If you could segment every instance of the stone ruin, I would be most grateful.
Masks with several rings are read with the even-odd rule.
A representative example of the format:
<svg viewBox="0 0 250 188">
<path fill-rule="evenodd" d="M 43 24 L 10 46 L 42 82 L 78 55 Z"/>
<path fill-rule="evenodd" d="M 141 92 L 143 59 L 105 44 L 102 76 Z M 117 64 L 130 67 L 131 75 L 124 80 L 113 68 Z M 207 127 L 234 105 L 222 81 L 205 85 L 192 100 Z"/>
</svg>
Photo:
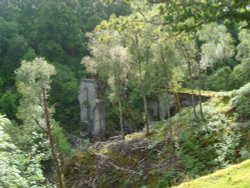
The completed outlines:
<svg viewBox="0 0 250 188">
<path fill-rule="evenodd" d="M 151 121 L 159 121 L 164 120 L 168 118 L 168 113 L 167 115 L 168 110 L 172 111 L 172 110 L 175 106 L 176 100 L 175 102 L 174 96 L 168 93 L 161 93 L 151 97 L 148 101 L 148 109 L 149 117 Z"/>
<path fill-rule="evenodd" d="M 170 116 L 173 116 L 176 112 L 176 106 L 177 102 L 173 94 L 174 93 L 161 92 L 163 93 L 158 93 L 157 95 L 151 96 L 151 98 L 152 99 L 148 100 L 148 111 L 150 119 L 150 120 L 155 121 L 157 121 L 164 120 L 169 118 L 167 113 L 168 111 L 170 112 Z M 192 102 L 191 95 L 190 93 L 184 93 L 178 92 L 181 107 L 185 107 L 192 106 Z M 199 97 L 196 93 L 194 96 L 195 101 L 195 105 L 197 105 L 199 100 Z M 204 102 L 210 98 L 202 95 L 201 100 L 203 102 Z"/>
<path fill-rule="evenodd" d="M 79 95 L 78 97 L 80 104 L 80 133 L 83 138 L 89 138 L 91 142 L 92 141 L 104 140 L 105 136 L 105 106 L 103 97 L 104 89 L 103 85 L 100 80 L 94 79 L 83 79 L 80 83 Z"/>
<path fill-rule="evenodd" d="M 84 139 L 88 138 L 92 141 L 101 141 L 105 139 L 105 110 L 104 95 L 103 97 L 104 91 L 104 84 L 100 80 L 96 79 L 83 79 L 80 83 L 79 95 L 78 97 L 80 104 L 80 134 Z M 175 107 L 176 101 L 173 95 L 169 93 L 165 93 L 163 92 L 156 95 L 150 98 L 148 102 L 148 108 L 149 116 L 151 121 L 155 121 L 164 120 L 168 118 L 168 110 L 171 116 L 175 114 Z M 182 107 L 191 106 L 191 98 L 190 94 L 183 93 L 179 93 L 180 102 Z M 206 96 L 201 98 L 203 102 L 207 100 Z M 196 105 L 198 100 L 198 96 L 195 96 L 196 100 Z"/>
</svg>

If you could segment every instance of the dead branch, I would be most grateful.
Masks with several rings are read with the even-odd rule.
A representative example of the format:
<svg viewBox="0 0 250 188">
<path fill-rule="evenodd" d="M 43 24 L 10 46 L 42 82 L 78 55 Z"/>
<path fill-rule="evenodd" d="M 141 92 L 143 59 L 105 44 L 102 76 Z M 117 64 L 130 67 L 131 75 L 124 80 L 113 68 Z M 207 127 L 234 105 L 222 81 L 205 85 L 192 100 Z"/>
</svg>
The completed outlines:
<svg viewBox="0 0 250 188">
<path fill-rule="evenodd" d="M 38 127 L 42 129 L 42 130 L 48 134 L 48 130 L 47 130 L 43 127 L 42 127 L 37 119 L 32 116 L 33 119 Z"/>
</svg>

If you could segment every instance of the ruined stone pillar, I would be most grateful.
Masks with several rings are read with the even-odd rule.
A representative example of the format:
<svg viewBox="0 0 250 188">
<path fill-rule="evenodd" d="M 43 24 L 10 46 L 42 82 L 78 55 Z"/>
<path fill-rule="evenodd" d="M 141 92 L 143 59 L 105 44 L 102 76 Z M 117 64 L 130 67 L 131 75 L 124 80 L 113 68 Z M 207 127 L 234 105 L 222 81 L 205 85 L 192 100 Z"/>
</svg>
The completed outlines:
<svg viewBox="0 0 250 188">
<path fill-rule="evenodd" d="M 79 94 L 78 98 L 80 103 L 80 133 L 83 137 L 87 137 L 88 138 L 92 141 L 101 140 L 103 140 L 105 136 L 105 106 L 103 98 L 103 94 L 104 90 L 102 84 L 99 80 L 93 79 L 82 79 L 80 85 Z"/>
</svg>

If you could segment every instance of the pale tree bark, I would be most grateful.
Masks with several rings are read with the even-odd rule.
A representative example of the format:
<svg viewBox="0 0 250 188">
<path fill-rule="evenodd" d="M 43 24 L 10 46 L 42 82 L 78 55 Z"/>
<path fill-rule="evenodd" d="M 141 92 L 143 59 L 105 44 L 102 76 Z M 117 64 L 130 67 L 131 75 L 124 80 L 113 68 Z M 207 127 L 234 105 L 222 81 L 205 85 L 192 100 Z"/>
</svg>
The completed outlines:
<svg viewBox="0 0 250 188">
<path fill-rule="evenodd" d="M 191 65 L 189 61 L 188 63 L 188 70 L 191 82 L 191 97 L 193 110 L 194 116 L 196 120 L 198 119 L 198 115 L 197 114 L 195 105 L 194 92 L 194 81 L 192 75 Z"/>
<path fill-rule="evenodd" d="M 179 96 L 178 92 L 174 92 L 174 94 L 176 102 L 176 112 L 179 112 L 181 109 L 181 105 Z"/>
<path fill-rule="evenodd" d="M 168 94 L 167 103 L 168 107 L 167 111 L 169 126 L 170 126 L 169 131 L 169 133 L 171 141 L 173 140 L 172 137 L 173 139 L 173 135 L 172 131 L 173 133 L 172 128 L 171 118 L 170 107 L 170 97 Z"/>
<path fill-rule="evenodd" d="M 177 47 L 182 54 L 183 55 L 188 67 L 188 72 L 191 82 L 191 98 L 193 111 L 195 119 L 198 120 L 198 117 L 195 106 L 194 91 L 194 82 L 193 78 L 192 73 L 191 63 L 189 58 L 190 58 L 188 53 L 184 46 L 176 44 Z"/>
<path fill-rule="evenodd" d="M 146 134 L 147 135 L 149 135 L 150 131 L 149 129 L 149 125 L 148 110 L 148 106 L 146 97 L 144 93 L 145 92 L 142 92 L 143 94 L 142 93 L 143 97 L 144 108 L 145 118 L 144 116 L 145 120 Z"/>
<path fill-rule="evenodd" d="M 203 111 L 202 102 L 201 89 L 202 85 L 201 76 L 201 70 L 200 61 L 196 61 L 198 62 L 198 68 L 199 76 L 198 74 L 199 84 L 199 105 L 201 118 L 204 119 L 204 115 Z"/>
<path fill-rule="evenodd" d="M 146 135 L 149 135 L 150 133 L 149 125 L 150 123 L 148 111 L 148 104 L 144 88 L 144 84 L 143 86 L 144 83 L 142 83 L 142 85 L 143 93 L 142 91 L 144 104 L 145 117 L 146 131 Z M 148 65 L 149 64 L 150 48 L 149 46 L 145 49 L 147 49 L 146 54 L 146 65 Z M 144 76 L 145 78 L 145 75 Z"/>
<path fill-rule="evenodd" d="M 199 97 L 199 105 L 201 118 L 204 119 L 203 109 L 202 104 L 202 100 L 201 91 L 202 87 L 201 72 L 201 65 L 200 61 L 201 59 L 200 54 L 199 54 L 201 50 L 198 42 L 198 38 L 199 37 L 195 36 L 194 35 L 197 49 L 196 57 L 196 61 L 198 65 L 198 79 L 199 83 L 198 81 L 199 85 L 198 83 Z"/>
<path fill-rule="evenodd" d="M 144 121 L 145 121 L 146 135 L 149 135 L 150 132 L 149 127 L 149 120 L 148 109 L 148 105 L 146 95 L 145 87 L 146 83 L 145 83 L 147 79 L 146 79 L 144 74 L 143 76 L 143 64 L 141 64 L 145 61 L 147 64 L 148 66 L 149 60 L 149 51 L 150 47 L 145 47 L 147 48 L 146 54 L 145 52 L 144 56 L 140 55 L 140 54 L 138 51 L 136 55 L 136 60 L 135 60 L 138 66 L 139 77 L 138 81 L 138 85 L 140 89 L 141 95 L 143 99 L 144 116 L 143 117 Z M 135 45 L 134 48 L 139 48 L 138 43 L 138 36 L 135 36 L 134 45 Z M 145 67 L 144 68 L 145 70 Z"/>
<path fill-rule="evenodd" d="M 122 139 L 125 140 L 124 128 L 123 123 L 123 118 L 122 105 L 120 100 L 118 101 L 119 109 L 119 119 L 120 127 L 121 131 Z"/>
</svg>

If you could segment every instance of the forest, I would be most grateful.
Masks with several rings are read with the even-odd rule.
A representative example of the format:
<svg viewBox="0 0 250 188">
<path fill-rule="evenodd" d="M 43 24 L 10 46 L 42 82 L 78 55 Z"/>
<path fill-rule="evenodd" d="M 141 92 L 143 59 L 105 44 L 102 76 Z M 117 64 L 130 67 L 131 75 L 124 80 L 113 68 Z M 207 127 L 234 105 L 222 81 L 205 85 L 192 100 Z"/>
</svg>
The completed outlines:
<svg viewBox="0 0 250 188">
<path fill-rule="evenodd" d="M 0 188 L 163 188 L 171 187 L 188 188 L 245 188 L 250 187 L 250 6 L 250 1 L 224 0 L 82 0 L 0 0 L 0 184 Z"/>
</svg>

